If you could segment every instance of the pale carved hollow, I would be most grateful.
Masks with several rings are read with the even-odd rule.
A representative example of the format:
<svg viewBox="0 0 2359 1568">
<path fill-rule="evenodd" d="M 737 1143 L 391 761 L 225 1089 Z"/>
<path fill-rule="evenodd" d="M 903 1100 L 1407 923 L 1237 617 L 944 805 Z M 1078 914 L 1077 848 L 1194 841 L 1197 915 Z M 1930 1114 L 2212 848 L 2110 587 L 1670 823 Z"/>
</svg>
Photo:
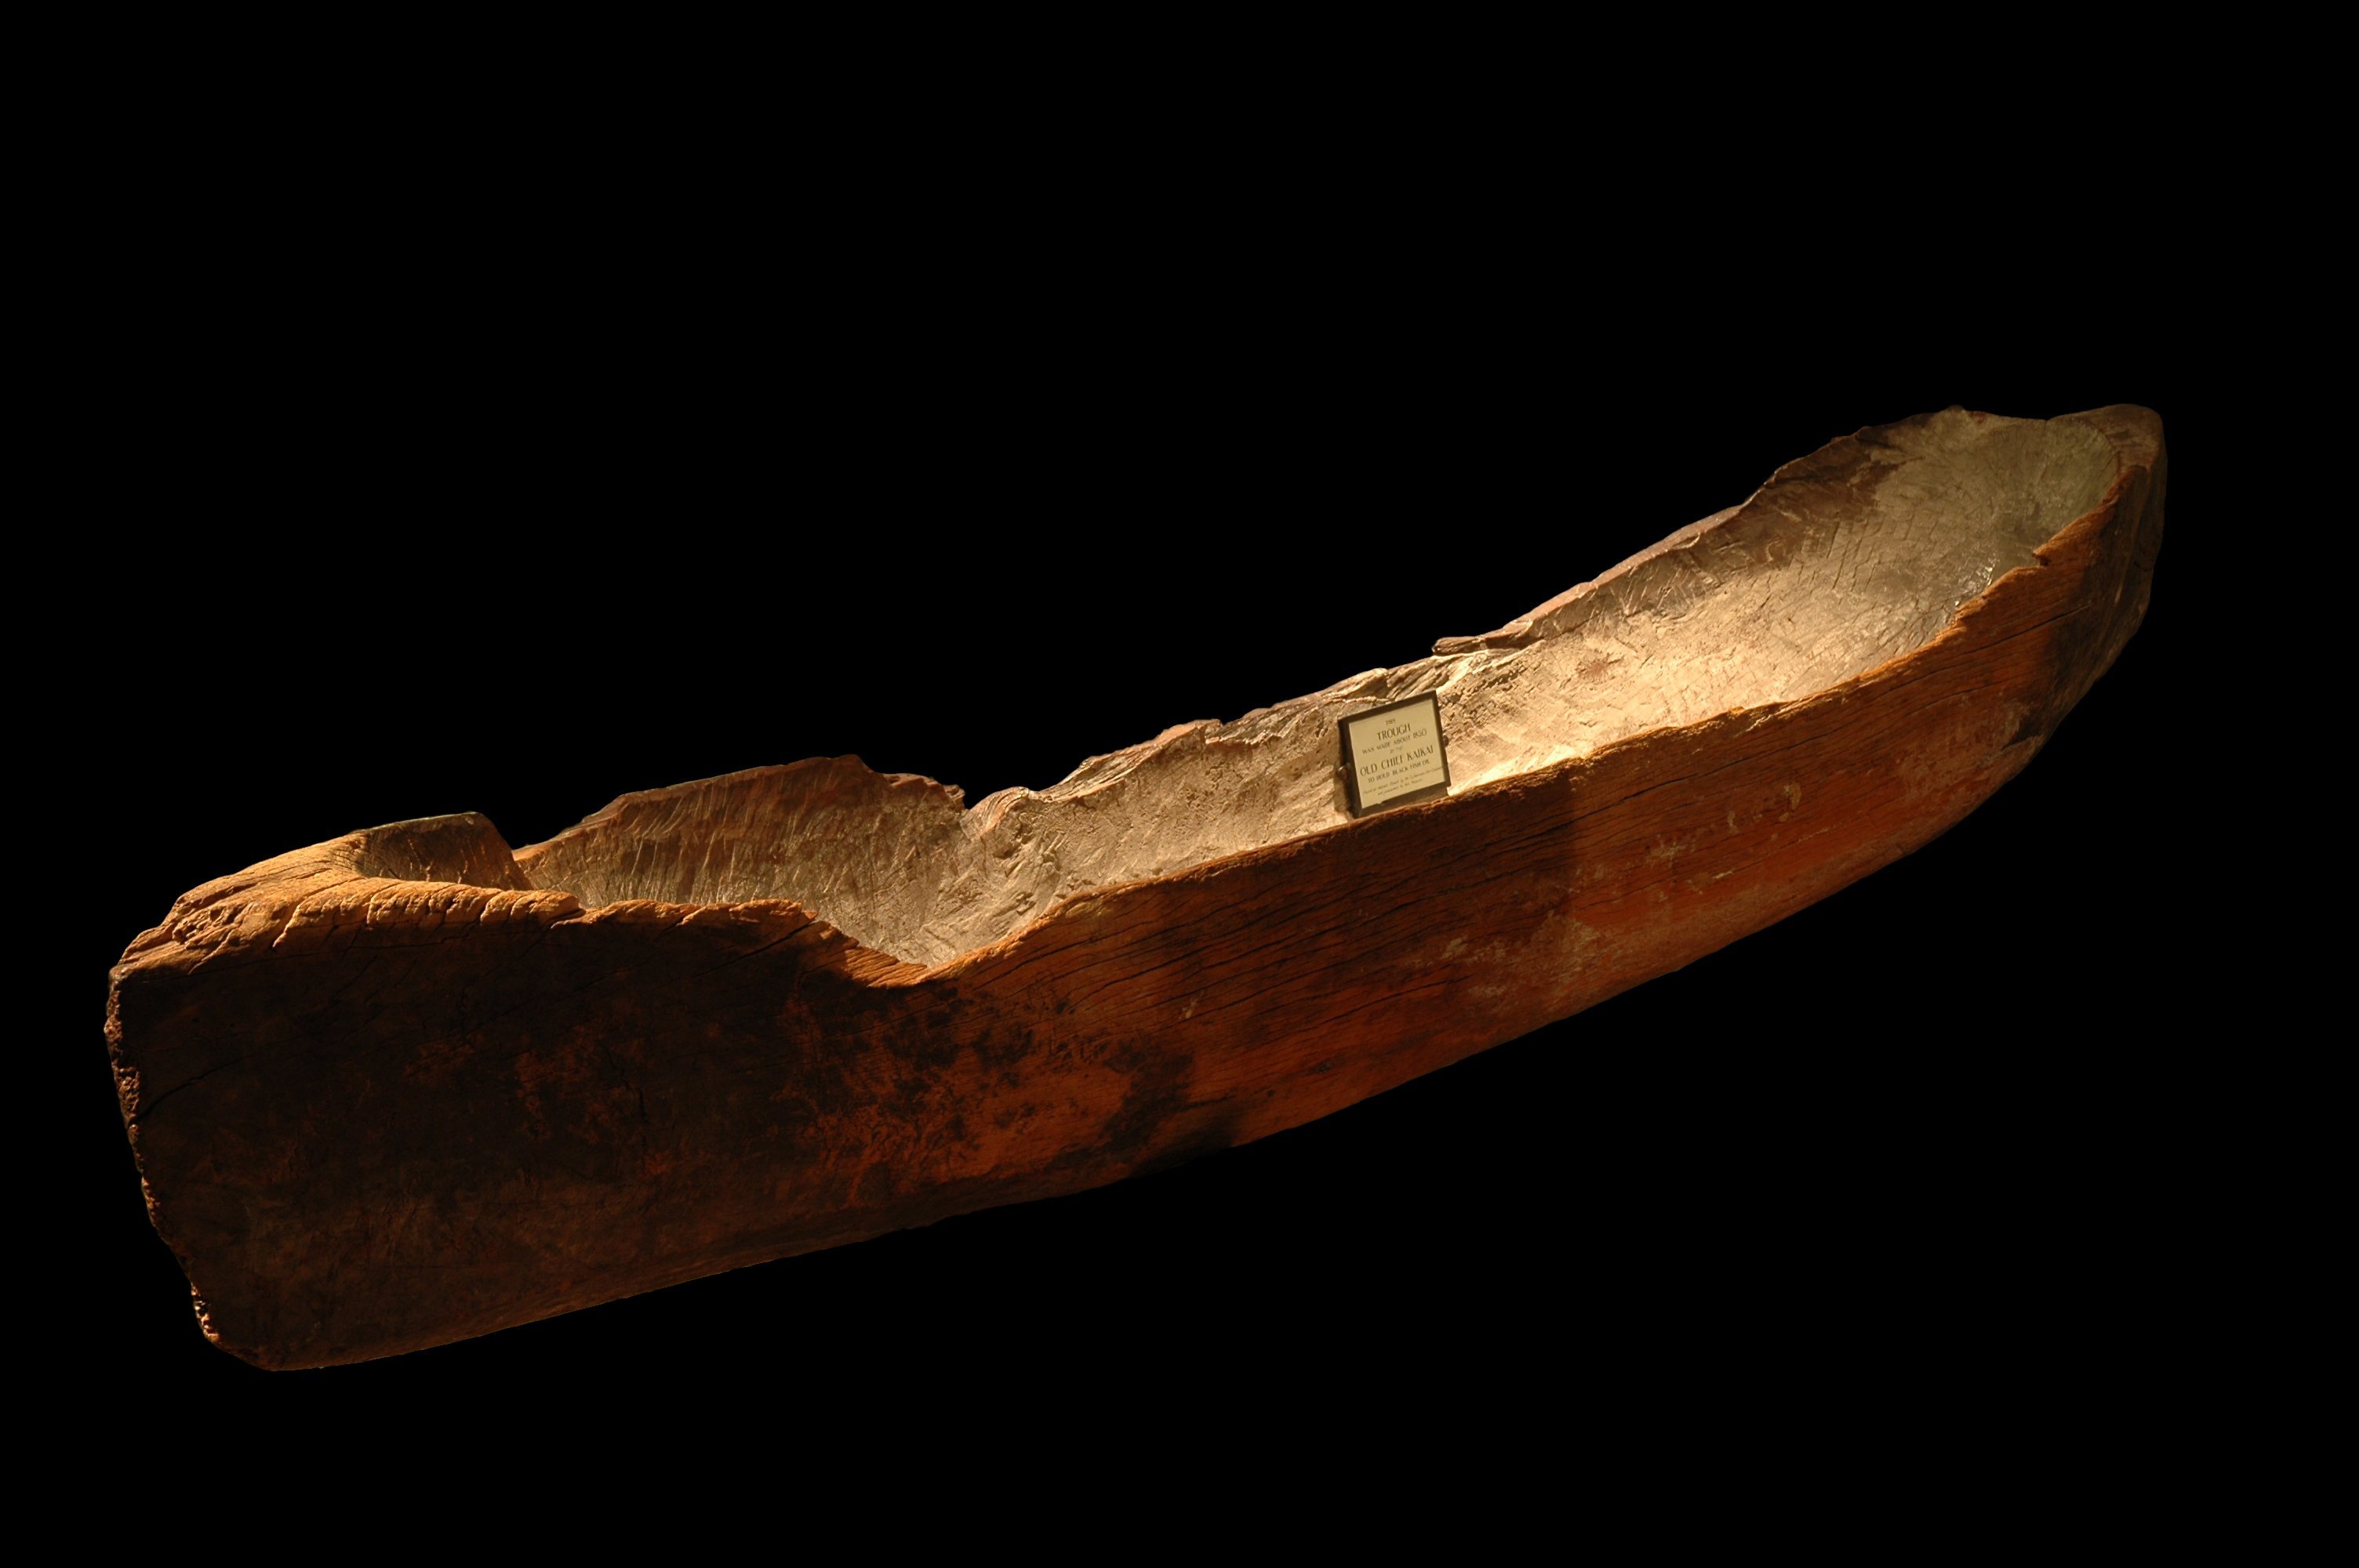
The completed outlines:
<svg viewBox="0 0 2359 1568">
<path fill-rule="evenodd" d="M 1075 891 L 1169 874 L 1348 821 L 1336 767 L 1336 719 L 1360 708 L 1432 689 L 1440 700 L 1457 792 L 1569 761 L 1639 732 L 1807 697 L 1923 645 L 2003 572 L 2033 564 L 2039 546 L 2101 500 L 2117 472 L 2111 444 L 2089 423 L 1995 420 L 1955 410 L 1855 446 L 1843 461 L 1772 486 L 1776 498 L 1706 519 L 1489 636 L 1444 640 L 1432 658 L 1362 674 L 1232 721 L 1191 723 L 1082 766 L 1051 788 L 1005 790 L 966 807 L 958 790 L 904 774 L 868 778 L 855 759 L 821 760 L 627 796 L 567 833 L 516 855 L 531 885 L 568 891 L 591 906 L 633 898 L 700 904 L 788 898 L 882 953 L 933 965 L 1004 938 Z"/>
</svg>

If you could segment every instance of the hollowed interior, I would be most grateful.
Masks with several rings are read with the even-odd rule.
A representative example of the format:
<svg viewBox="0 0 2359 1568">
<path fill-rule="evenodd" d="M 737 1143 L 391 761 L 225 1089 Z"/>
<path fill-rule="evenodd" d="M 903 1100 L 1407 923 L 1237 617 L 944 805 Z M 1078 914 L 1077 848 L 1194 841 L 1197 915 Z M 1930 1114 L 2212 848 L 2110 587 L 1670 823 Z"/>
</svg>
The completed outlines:
<svg viewBox="0 0 2359 1568">
<path fill-rule="evenodd" d="M 1324 690 L 1223 723 L 1203 721 L 1086 763 L 1051 788 L 1004 790 L 966 808 L 957 792 L 910 775 L 877 775 L 850 758 L 813 761 L 631 795 L 516 860 L 532 886 L 569 890 L 590 907 L 633 898 L 701 904 L 788 897 L 878 951 L 934 964 L 1007 935 L 1076 890 L 1162 874 L 1348 822 L 1338 768 L 1337 721 L 1349 712 L 1430 690 L 1438 694 L 1456 793 L 1583 754 L 1643 730 L 1811 695 L 1925 643 L 1969 600 L 2103 498 L 2117 471 L 2110 443 L 2083 423 L 2009 420 L 1953 411 L 1790 464 L 1746 505 L 1698 524 L 1489 637 L 1444 642 L 1434 657 L 1352 676 Z"/>
</svg>

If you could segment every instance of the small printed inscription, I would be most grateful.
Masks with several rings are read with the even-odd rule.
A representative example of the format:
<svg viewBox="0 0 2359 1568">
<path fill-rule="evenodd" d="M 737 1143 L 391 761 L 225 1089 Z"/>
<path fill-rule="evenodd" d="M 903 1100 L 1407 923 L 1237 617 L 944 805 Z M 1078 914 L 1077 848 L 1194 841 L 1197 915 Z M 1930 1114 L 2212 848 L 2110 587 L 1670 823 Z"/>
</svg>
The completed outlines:
<svg viewBox="0 0 2359 1568">
<path fill-rule="evenodd" d="M 1343 764 L 1353 815 L 1446 795 L 1449 787 L 1449 772 L 1437 698 L 1430 693 L 1352 716 L 1341 721 Z"/>
</svg>

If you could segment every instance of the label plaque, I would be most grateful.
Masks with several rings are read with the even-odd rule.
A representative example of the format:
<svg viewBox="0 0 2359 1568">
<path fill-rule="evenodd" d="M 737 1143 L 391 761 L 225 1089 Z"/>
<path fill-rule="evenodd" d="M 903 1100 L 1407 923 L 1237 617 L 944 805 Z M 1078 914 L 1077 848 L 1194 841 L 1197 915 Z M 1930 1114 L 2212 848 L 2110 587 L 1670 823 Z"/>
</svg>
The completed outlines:
<svg viewBox="0 0 2359 1568">
<path fill-rule="evenodd" d="M 1437 697 L 1430 692 L 1349 716 L 1340 721 L 1343 764 L 1351 810 L 1354 816 L 1386 807 L 1438 797 L 1449 793 L 1450 776 Z"/>
</svg>

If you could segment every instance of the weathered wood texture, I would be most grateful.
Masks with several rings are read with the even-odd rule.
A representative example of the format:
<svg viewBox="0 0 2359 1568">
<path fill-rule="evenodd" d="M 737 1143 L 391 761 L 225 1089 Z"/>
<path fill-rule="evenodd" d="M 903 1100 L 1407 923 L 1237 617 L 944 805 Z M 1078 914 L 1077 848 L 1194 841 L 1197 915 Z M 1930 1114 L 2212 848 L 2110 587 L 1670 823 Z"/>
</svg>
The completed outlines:
<svg viewBox="0 0 2359 1568">
<path fill-rule="evenodd" d="M 188 1271 L 206 1334 L 262 1366 L 326 1365 L 409 1350 L 983 1206 L 1072 1191 L 1292 1127 L 1595 1003 L 1761 928 L 1927 842 L 2021 769 L 2138 625 L 2161 536 L 2164 460 L 2158 420 L 2118 406 L 2044 423 L 1950 412 L 1859 434 L 1784 469 L 1757 494 L 1504 630 L 1224 726 L 1186 726 L 1065 781 L 964 807 L 953 790 L 834 758 L 630 796 L 550 843 L 514 854 L 480 816 L 395 824 L 285 855 L 189 892 L 114 969 L 108 1036 L 153 1218 Z M 1462 784 L 1450 798 L 1351 821 L 1332 773 L 1333 715 L 1426 688 L 1440 691 Z"/>
</svg>

